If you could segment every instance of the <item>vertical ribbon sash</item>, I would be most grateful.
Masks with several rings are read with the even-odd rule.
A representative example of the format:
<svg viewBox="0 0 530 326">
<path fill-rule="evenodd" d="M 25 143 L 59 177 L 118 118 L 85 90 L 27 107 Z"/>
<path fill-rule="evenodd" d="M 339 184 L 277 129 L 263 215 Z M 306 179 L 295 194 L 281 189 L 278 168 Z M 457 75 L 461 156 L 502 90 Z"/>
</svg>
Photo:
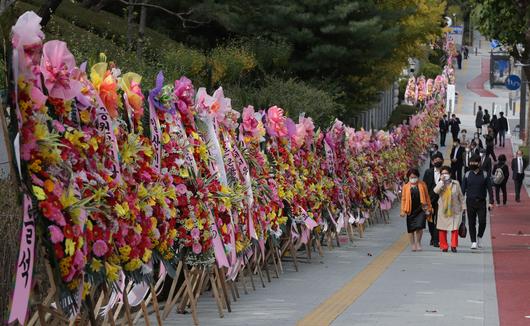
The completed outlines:
<svg viewBox="0 0 530 326">
<path fill-rule="evenodd" d="M 25 194 L 23 200 L 23 225 L 20 245 L 19 256 L 17 262 L 16 281 L 14 293 L 8 324 L 18 320 L 21 325 L 24 325 L 26 319 L 31 287 L 32 287 L 32 277 L 35 252 L 35 221 L 34 217 L 30 212 L 32 205 L 30 197 Z"/>
<path fill-rule="evenodd" d="M 119 182 L 121 181 L 121 175 L 118 156 L 118 147 L 117 142 L 111 123 L 111 119 L 105 107 L 103 106 L 98 106 L 96 110 L 96 127 L 105 137 L 106 141 L 110 143 L 111 156 L 113 159 L 111 170 L 112 170 L 112 177 Z"/>
<path fill-rule="evenodd" d="M 160 172 L 161 166 L 161 130 L 159 121 L 157 113 L 151 100 L 149 100 L 149 121 L 150 125 L 151 141 L 154 151 L 153 165 L 156 170 Z"/>
</svg>

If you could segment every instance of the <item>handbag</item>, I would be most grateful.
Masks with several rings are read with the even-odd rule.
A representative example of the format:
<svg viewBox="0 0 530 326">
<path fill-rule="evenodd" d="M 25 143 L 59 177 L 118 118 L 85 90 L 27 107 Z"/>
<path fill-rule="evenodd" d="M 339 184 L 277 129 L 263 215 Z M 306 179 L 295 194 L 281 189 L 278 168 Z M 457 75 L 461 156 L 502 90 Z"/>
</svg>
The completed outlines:
<svg viewBox="0 0 530 326">
<path fill-rule="evenodd" d="M 458 229 L 458 233 L 461 238 L 466 238 L 467 234 L 467 228 L 465 222 L 465 220 L 466 216 L 464 211 L 462 214 L 462 220 Z"/>
</svg>

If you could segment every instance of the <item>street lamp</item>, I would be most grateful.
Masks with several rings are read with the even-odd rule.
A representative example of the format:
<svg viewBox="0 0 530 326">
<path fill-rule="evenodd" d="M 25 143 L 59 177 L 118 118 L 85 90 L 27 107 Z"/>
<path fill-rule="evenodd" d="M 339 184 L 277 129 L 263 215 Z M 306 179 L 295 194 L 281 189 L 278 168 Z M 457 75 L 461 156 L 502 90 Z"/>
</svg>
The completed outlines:
<svg viewBox="0 0 530 326">
<path fill-rule="evenodd" d="M 456 13 L 454 13 L 452 14 L 453 18 L 453 22 L 454 26 L 457 26 L 456 21 Z"/>
</svg>

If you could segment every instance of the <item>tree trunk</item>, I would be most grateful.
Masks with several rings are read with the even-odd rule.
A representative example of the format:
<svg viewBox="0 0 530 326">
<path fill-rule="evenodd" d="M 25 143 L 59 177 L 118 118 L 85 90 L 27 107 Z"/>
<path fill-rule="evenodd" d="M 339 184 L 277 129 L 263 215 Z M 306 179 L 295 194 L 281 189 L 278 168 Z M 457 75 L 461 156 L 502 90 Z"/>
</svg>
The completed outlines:
<svg viewBox="0 0 530 326">
<path fill-rule="evenodd" d="M 46 0 L 42 5 L 39 10 L 38 15 L 42 17 L 41 26 L 44 28 L 47 24 L 51 18 L 52 15 L 56 10 L 60 4 L 61 4 L 62 0 Z"/>
<path fill-rule="evenodd" d="M 133 49 L 134 35 L 134 18 L 135 14 L 134 9 L 134 5 L 129 5 L 127 8 L 127 46 L 128 50 Z M 130 0 L 130 3 L 134 3 L 137 1 L 135 0 Z"/>
<path fill-rule="evenodd" d="M 137 56 L 138 60 L 141 60 L 143 54 L 143 50 L 145 41 L 145 35 L 146 19 L 147 9 L 146 5 L 141 7 L 140 18 L 139 29 L 137 47 Z M 143 1 L 146 3 L 149 1 L 147 0 Z"/>
</svg>

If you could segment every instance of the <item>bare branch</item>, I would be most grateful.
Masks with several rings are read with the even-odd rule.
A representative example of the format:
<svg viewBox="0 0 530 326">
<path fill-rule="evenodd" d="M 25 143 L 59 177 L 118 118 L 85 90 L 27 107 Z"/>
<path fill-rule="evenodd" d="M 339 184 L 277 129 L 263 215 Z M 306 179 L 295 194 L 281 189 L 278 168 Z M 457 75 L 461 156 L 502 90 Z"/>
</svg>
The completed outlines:
<svg viewBox="0 0 530 326">
<path fill-rule="evenodd" d="M 193 9 L 191 9 L 186 12 L 175 12 L 168 9 L 159 5 L 149 3 L 141 2 L 137 2 L 139 3 L 124 0 L 120 0 L 120 2 L 128 6 L 134 6 L 149 7 L 153 8 L 158 9 L 166 13 L 176 17 L 180 19 L 184 27 L 191 27 L 186 24 L 191 23 L 200 25 L 210 22 L 208 21 L 200 21 L 192 19 L 186 16 L 193 14 Z"/>
</svg>

